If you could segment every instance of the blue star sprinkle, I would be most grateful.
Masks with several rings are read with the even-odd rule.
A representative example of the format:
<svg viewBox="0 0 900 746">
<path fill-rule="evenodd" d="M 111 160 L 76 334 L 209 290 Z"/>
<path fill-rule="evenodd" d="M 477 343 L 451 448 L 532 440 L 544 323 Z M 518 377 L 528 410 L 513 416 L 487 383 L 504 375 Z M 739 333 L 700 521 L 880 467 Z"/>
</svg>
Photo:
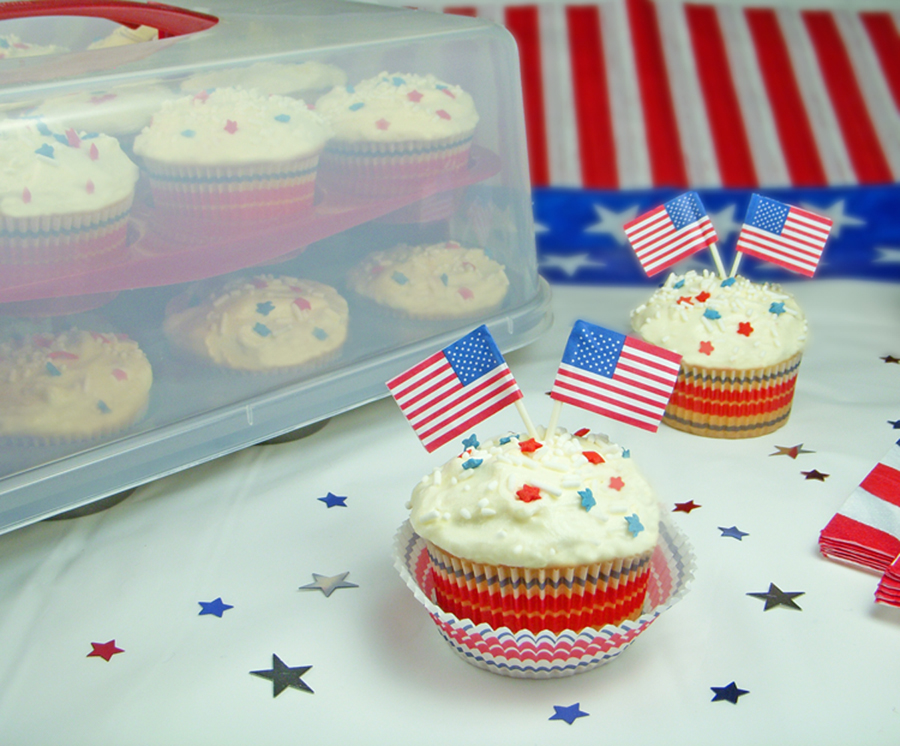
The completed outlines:
<svg viewBox="0 0 900 746">
<path fill-rule="evenodd" d="M 352 104 L 348 107 L 350 111 L 357 111 L 362 108 L 366 105 L 362 102 L 357 102 Z"/>
<path fill-rule="evenodd" d="M 784 302 L 773 302 L 769 308 L 769 312 L 778 315 L 785 313 Z"/>
<path fill-rule="evenodd" d="M 351 85 L 347 85 L 346 84 L 345 89 L 348 93 L 355 93 L 355 88 Z"/>
<path fill-rule="evenodd" d="M 214 615 L 221 618 L 224 612 L 225 611 L 234 608 L 233 605 L 226 604 L 222 600 L 220 596 L 211 602 L 198 602 L 201 607 L 201 610 L 198 615 Z"/>
<path fill-rule="evenodd" d="M 345 496 L 337 496 L 330 492 L 329 491 L 325 497 L 316 498 L 320 501 L 324 502 L 328 508 L 337 507 L 347 507 L 346 503 L 347 497 Z"/>
<path fill-rule="evenodd" d="M 393 77 L 391 80 L 394 86 L 398 87 L 405 84 L 405 80 L 403 78 L 399 77 Z"/>
<path fill-rule="evenodd" d="M 262 337 L 266 337 L 270 335 L 271 331 L 268 327 L 261 323 L 256 323 L 252 330 Z"/>
<path fill-rule="evenodd" d="M 479 448 L 480 444 L 475 434 L 474 433 L 462 441 L 463 446 L 465 449 L 472 448 Z"/>
<path fill-rule="evenodd" d="M 316 326 L 311 333 L 318 339 L 322 341 L 328 338 L 329 335 L 322 329 Z"/>
<path fill-rule="evenodd" d="M 34 151 L 36 154 L 44 156 L 50 158 L 54 158 L 54 150 L 52 146 L 44 142 L 39 148 Z"/>
<path fill-rule="evenodd" d="M 274 117 L 275 120 L 281 123 L 286 123 L 290 121 L 290 115 L 286 114 L 279 114 Z"/>
<path fill-rule="evenodd" d="M 53 134 L 49 127 L 43 121 L 39 121 L 34 124 L 39 133 L 44 136 L 52 136 Z"/>
<path fill-rule="evenodd" d="M 52 136 L 58 142 L 64 145 L 69 146 L 68 138 L 64 135 L 55 132 Z"/>
<path fill-rule="evenodd" d="M 712 320 L 721 319 L 721 314 L 717 311 L 708 307 L 704 312 L 703 316 L 708 319 Z"/>
<path fill-rule="evenodd" d="M 729 537 L 734 538 L 741 541 L 743 537 L 749 535 L 749 533 L 740 531 L 736 526 L 733 526 L 729 528 L 721 527 L 716 527 L 722 532 L 720 537 Z"/>
<path fill-rule="evenodd" d="M 736 281 L 734 277 L 729 277 L 724 280 L 720 283 L 720 287 L 729 287 L 735 284 L 735 280 Z"/>
<path fill-rule="evenodd" d="M 623 448 L 622 455 L 623 458 L 630 458 L 630 449 L 627 449 Z"/>
<path fill-rule="evenodd" d="M 193 138 L 196 134 L 194 130 L 188 129 L 181 131 L 181 135 L 187 138 Z"/>
<path fill-rule="evenodd" d="M 101 400 L 98 400 L 97 407 L 100 412 L 104 414 L 108 414 L 112 411 L 105 402 Z"/>
<path fill-rule="evenodd" d="M 265 301 L 267 302 L 258 303 L 256 307 L 256 311 L 260 314 L 266 316 L 275 308 L 274 304 L 269 301 Z"/>
<path fill-rule="evenodd" d="M 61 376 L 62 374 L 60 370 L 52 363 L 48 361 L 45 366 L 45 368 L 50 376 Z"/>
<path fill-rule="evenodd" d="M 477 468 L 483 463 L 483 459 L 478 459 L 470 458 L 461 465 L 464 470 L 468 470 Z"/>
<path fill-rule="evenodd" d="M 682 279 L 678 281 L 673 285 L 673 288 L 678 289 L 682 288 L 683 287 L 685 283 L 684 279 Z"/>
<path fill-rule="evenodd" d="M 392 279 L 397 283 L 403 285 L 408 283 L 408 278 L 402 273 L 396 270 L 392 275 Z"/>
<path fill-rule="evenodd" d="M 510 442 L 513 438 L 517 438 L 518 436 L 511 435 L 509 436 L 505 436 L 499 439 L 498 443 L 500 444 L 498 445 L 504 445 Z"/>
<path fill-rule="evenodd" d="M 739 689 L 734 681 L 725 687 L 710 687 L 714 694 L 714 698 L 710 701 L 727 701 L 737 705 L 739 697 L 749 693 L 749 690 L 745 690 Z"/>
<path fill-rule="evenodd" d="M 644 526 L 641 523 L 637 514 L 633 514 L 630 516 L 626 516 L 625 519 L 627 522 L 627 527 L 632 536 L 635 537 L 644 530 Z"/>
<path fill-rule="evenodd" d="M 445 273 L 443 273 L 440 277 L 441 280 L 444 286 L 448 286 L 449 280 L 449 276 Z"/>
<path fill-rule="evenodd" d="M 589 487 L 584 490 L 578 491 L 578 494 L 581 499 L 581 504 L 584 509 L 589 512 L 591 508 L 596 505 L 596 501 L 593 496 L 592 492 Z"/>
<path fill-rule="evenodd" d="M 564 721 L 570 725 L 578 718 L 589 716 L 589 714 L 580 709 L 580 702 L 569 706 L 561 706 L 553 705 L 555 712 L 548 720 L 560 720 Z"/>
</svg>

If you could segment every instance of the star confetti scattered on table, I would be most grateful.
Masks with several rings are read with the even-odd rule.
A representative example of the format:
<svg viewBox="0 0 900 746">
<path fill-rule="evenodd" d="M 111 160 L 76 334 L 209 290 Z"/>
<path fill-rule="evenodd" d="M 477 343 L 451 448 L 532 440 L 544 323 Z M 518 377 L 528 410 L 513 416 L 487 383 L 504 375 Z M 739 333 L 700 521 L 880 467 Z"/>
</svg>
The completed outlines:
<svg viewBox="0 0 900 746">
<path fill-rule="evenodd" d="M 315 582 L 300 587 L 299 590 L 320 590 L 328 598 L 335 590 L 343 588 L 358 588 L 359 586 L 345 580 L 349 574 L 349 571 L 333 576 L 327 576 L 311 573 Z"/>
<path fill-rule="evenodd" d="M 778 606 L 783 606 L 802 611 L 801 607 L 792 599 L 802 595 L 806 592 L 782 592 L 775 584 L 770 582 L 769 588 L 767 592 L 755 592 L 747 593 L 746 595 L 765 600 L 764 611 L 767 611 Z"/>
<path fill-rule="evenodd" d="M 330 492 L 324 497 L 317 498 L 317 500 L 322 501 L 329 509 L 335 507 L 347 507 L 346 503 L 347 497 L 345 496 L 337 496 Z"/>
<path fill-rule="evenodd" d="M 224 612 L 235 607 L 231 605 L 224 603 L 221 597 L 219 597 L 210 602 L 197 602 L 201 607 L 200 615 L 214 615 L 221 618 Z"/>
<path fill-rule="evenodd" d="M 803 471 L 800 473 L 804 475 L 806 480 L 816 480 L 824 482 L 826 478 L 830 476 L 830 474 L 822 473 L 815 469 L 808 471 Z"/>
<path fill-rule="evenodd" d="M 313 666 L 288 667 L 277 655 L 273 653 L 272 660 L 272 669 L 252 671 L 249 674 L 273 681 L 273 698 L 277 696 L 287 688 L 292 688 L 311 693 L 315 692 L 301 679 Z"/>
<path fill-rule="evenodd" d="M 772 456 L 786 455 L 795 460 L 799 454 L 803 454 L 816 453 L 811 450 L 807 450 L 803 448 L 803 443 L 791 447 L 775 446 L 776 452 L 768 454 Z"/>
<path fill-rule="evenodd" d="M 900 429 L 900 419 L 893 421 L 888 420 L 887 422 L 892 426 L 892 429 Z"/>
<path fill-rule="evenodd" d="M 576 719 L 589 716 L 589 713 L 585 712 L 580 709 L 580 702 L 569 706 L 562 706 L 554 705 L 554 713 L 548 720 L 562 720 L 571 725 Z"/>
<path fill-rule="evenodd" d="M 693 500 L 682 503 L 675 503 L 675 507 L 672 512 L 683 512 L 689 514 L 693 510 L 703 506 L 695 504 Z"/>
<path fill-rule="evenodd" d="M 749 533 L 741 531 L 735 526 L 728 528 L 723 527 L 719 526 L 718 529 L 722 532 L 720 537 L 728 537 L 736 539 L 741 542 L 743 537 L 749 535 Z"/>
<path fill-rule="evenodd" d="M 724 687 L 710 687 L 714 694 L 712 702 L 719 701 L 727 701 L 737 705 L 738 698 L 748 693 L 749 690 L 739 689 L 734 681 Z"/>
<path fill-rule="evenodd" d="M 887 355 L 880 358 L 886 363 L 900 364 L 900 358 L 896 357 L 892 355 Z"/>
<path fill-rule="evenodd" d="M 86 657 L 99 657 L 109 662 L 113 655 L 125 652 L 124 650 L 115 646 L 115 641 L 114 639 L 104 643 L 99 643 L 91 642 L 92 650 Z"/>
</svg>

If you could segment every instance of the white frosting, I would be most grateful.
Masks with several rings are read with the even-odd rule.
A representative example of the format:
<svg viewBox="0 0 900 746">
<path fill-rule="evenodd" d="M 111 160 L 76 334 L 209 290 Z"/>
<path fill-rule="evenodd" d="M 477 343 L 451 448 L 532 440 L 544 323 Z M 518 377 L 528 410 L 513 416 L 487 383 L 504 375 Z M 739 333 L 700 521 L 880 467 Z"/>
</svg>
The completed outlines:
<svg viewBox="0 0 900 746">
<path fill-rule="evenodd" d="M 108 135 L 50 129 L 42 121 L 4 120 L 0 125 L 0 215 L 16 218 L 97 211 L 132 196 L 139 173 L 137 166 L 123 153 L 116 139 Z"/>
<path fill-rule="evenodd" d="M 222 290 L 199 297 L 192 293 L 182 297 L 170 308 L 163 329 L 176 346 L 224 367 L 248 371 L 272 370 L 315 362 L 329 356 L 340 348 L 346 339 L 348 322 L 347 302 L 332 287 L 310 280 L 266 275 L 230 281 Z"/>
<path fill-rule="evenodd" d="M 523 452 L 519 445 L 528 436 L 517 436 L 502 445 L 500 437 L 469 449 L 422 479 L 412 493 L 410 521 L 418 534 L 452 555 L 485 564 L 535 568 L 576 566 L 636 555 L 652 549 L 658 540 L 659 507 L 654 492 L 622 448 L 597 433 L 578 438 L 558 429 L 554 438 L 541 440 L 542 447 L 531 453 Z M 517 493 L 527 485 L 539 488 L 540 499 L 524 502 Z M 627 518 L 634 515 L 644 528 L 633 535 Z M 583 453 L 597 453 L 604 462 L 593 464 Z M 583 503 L 588 489 L 595 504 L 588 510 Z M 475 460 L 482 463 L 470 469 Z"/>
<path fill-rule="evenodd" d="M 60 335 L 40 334 L 25 343 L 0 343 L 0 435 L 16 437 L 87 437 L 121 429 L 136 420 L 145 410 L 152 381 L 152 370 L 147 358 L 134 341 L 114 334 L 100 334 L 78 330 L 71 330 Z"/>
<path fill-rule="evenodd" d="M 70 51 L 65 48 L 54 45 L 41 45 L 24 42 L 16 34 L 0 34 L 0 59 L 19 57 L 26 57 L 60 53 Z"/>
<path fill-rule="evenodd" d="M 460 87 L 446 83 L 429 74 L 425 76 L 406 73 L 383 73 L 352 86 L 337 87 L 316 101 L 316 110 L 332 124 L 337 140 L 353 142 L 433 141 L 473 132 L 479 119 L 472 97 Z"/>
<path fill-rule="evenodd" d="M 141 25 L 134 29 L 124 26 L 120 26 L 108 35 L 90 44 L 87 49 L 98 49 L 122 46 L 159 39 L 158 38 L 159 34 L 158 29 L 145 25 Z"/>
<path fill-rule="evenodd" d="M 804 348 L 807 337 L 807 320 L 793 297 L 775 284 L 757 284 L 739 276 L 723 283 L 720 277 L 707 271 L 702 274 L 690 271 L 683 275 L 671 274 L 661 288 L 645 303 L 632 312 L 632 327 L 645 341 L 682 354 L 684 364 L 715 368 L 753 369 L 778 363 L 788 359 Z"/>
<path fill-rule="evenodd" d="M 482 311 L 499 305 L 507 293 L 509 281 L 502 265 L 487 256 L 482 249 L 466 248 L 455 242 L 447 242 L 425 246 L 398 246 L 390 250 L 374 252 L 350 272 L 349 285 L 356 291 L 382 305 L 423 318 L 452 318 Z"/>
<path fill-rule="evenodd" d="M 287 64 L 268 62 L 255 63 L 247 67 L 233 68 L 195 74 L 182 82 L 181 89 L 186 92 L 194 93 L 199 91 L 231 86 L 257 90 L 269 94 L 277 94 L 284 95 L 326 91 L 335 86 L 344 86 L 347 81 L 347 74 L 335 65 L 314 61 L 309 61 L 299 64 Z"/>
<path fill-rule="evenodd" d="M 209 93 L 203 92 L 164 103 L 162 109 L 154 115 L 151 123 L 135 138 L 134 153 L 162 163 L 202 165 L 228 165 L 290 161 L 320 152 L 332 131 L 320 116 L 309 110 L 303 102 L 277 95 L 267 96 L 257 91 L 234 88 L 220 88 Z"/>
</svg>

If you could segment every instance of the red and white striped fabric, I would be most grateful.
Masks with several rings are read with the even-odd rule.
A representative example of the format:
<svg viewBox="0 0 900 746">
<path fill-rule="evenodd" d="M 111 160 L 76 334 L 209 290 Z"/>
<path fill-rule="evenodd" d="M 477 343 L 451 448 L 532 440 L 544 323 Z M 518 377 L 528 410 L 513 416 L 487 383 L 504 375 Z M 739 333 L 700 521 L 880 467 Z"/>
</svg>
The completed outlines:
<svg viewBox="0 0 900 746">
<path fill-rule="evenodd" d="M 851 494 L 845 503 L 820 534 L 819 545 L 824 555 L 854 563 L 887 574 L 882 583 L 885 588 L 884 596 L 890 598 L 890 588 L 899 588 L 900 554 L 900 441 L 897 442 Z M 884 601 L 895 605 L 900 604 L 900 594 L 892 601 Z"/>
<path fill-rule="evenodd" d="M 825 186 L 900 182 L 900 33 L 900 12 L 857 12 L 708 6 L 646 0 L 612 0 L 597 5 L 441 6 L 444 11 L 486 18 L 506 25 L 519 45 L 532 185 L 593 188 Z"/>
</svg>

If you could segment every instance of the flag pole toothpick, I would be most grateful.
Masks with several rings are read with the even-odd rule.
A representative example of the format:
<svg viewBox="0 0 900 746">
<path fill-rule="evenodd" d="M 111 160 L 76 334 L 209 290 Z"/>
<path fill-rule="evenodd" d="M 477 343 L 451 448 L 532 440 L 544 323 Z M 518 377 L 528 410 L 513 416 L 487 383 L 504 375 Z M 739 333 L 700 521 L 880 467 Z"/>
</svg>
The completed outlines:
<svg viewBox="0 0 900 746">
<path fill-rule="evenodd" d="M 735 277 L 737 273 L 743 254 L 742 252 L 738 251 L 735 256 L 735 258 L 730 272 L 729 277 Z"/>
<path fill-rule="evenodd" d="M 563 404 L 560 400 L 554 400 L 554 404 L 547 427 L 545 438 L 549 440 L 550 438 L 554 437 Z"/>
<path fill-rule="evenodd" d="M 716 267 L 721 279 L 725 280 L 727 276 L 716 243 L 710 243 L 709 248 L 711 253 Z"/>
<path fill-rule="evenodd" d="M 516 400 L 515 405 L 524 423 L 529 436 L 536 439 L 538 435 L 534 425 L 524 405 L 522 398 Z"/>
</svg>

